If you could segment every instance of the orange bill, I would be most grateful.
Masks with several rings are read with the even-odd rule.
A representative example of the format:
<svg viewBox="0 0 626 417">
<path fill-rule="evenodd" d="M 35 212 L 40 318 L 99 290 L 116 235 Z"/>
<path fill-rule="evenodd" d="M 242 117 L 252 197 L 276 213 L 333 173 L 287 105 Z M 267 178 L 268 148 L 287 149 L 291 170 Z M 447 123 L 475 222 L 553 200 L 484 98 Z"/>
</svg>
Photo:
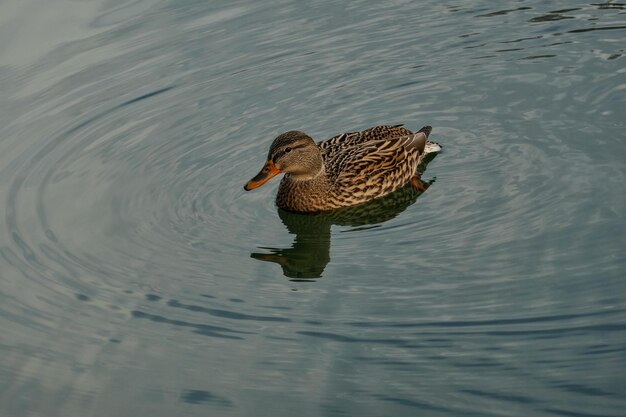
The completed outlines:
<svg viewBox="0 0 626 417">
<path fill-rule="evenodd" d="M 268 160 L 261 171 L 253 178 L 247 182 L 244 188 L 247 191 L 257 188 L 264 184 L 273 177 L 277 175 L 281 172 L 274 164 L 271 160 Z"/>
</svg>

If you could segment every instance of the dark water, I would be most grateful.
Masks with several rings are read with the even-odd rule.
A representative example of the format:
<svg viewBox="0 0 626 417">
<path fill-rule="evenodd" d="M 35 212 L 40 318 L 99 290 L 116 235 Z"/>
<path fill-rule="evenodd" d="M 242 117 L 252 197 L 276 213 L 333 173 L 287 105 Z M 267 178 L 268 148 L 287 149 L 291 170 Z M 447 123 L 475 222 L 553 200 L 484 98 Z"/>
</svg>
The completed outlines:
<svg viewBox="0 0 626 417">
<path fill-rule="evenodd" d="M 1 416 L 575 416 L 626 416 L 626 57 L 626 3 L 565 1 L 223 2 L 156 0 L 6 0 L 0 3 L 0 404 Z M 247 194 L 241 187 L 262 165 L 271 139 L 285 130 L 301 129 L 318 139 L 383 123 L 405 123 L 411 130 L 430 123 L 444 151 L 428 164 L 423 179 L 437 179 L 422 196 L 410 189 L 359 210 L 312 217 L 280 212 L 272 204 L 278 180 Z"/>
</svg>

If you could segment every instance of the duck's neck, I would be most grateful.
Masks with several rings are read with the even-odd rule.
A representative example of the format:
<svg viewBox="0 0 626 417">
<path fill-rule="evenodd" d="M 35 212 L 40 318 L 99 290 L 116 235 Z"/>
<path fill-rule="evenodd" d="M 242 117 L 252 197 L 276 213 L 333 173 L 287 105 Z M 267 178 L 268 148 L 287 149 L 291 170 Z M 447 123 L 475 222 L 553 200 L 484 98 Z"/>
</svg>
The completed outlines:
<svg viewBox="0 0 626 417">
<path fill-rule="evenodd" d="M 289 178 L 289 180 L 297 182 L 303 182 L 321 179 L 325 177 L 325 168 L 322 162 L 316 170 L 310 171 L 303 173 L 287 173 L 285 176 Z"/>
<path fill-rule="evenodd" d="M 286 174 L 281 182 L 276 198 L 276 202 L 279 207 L 290 211 L 301 212 L 313 212 L 326 210 L 326 200 L 330 192 L 331 186 L 329 183 L 324 168 L 308 175 L 302 174 L 296 175 L 292 173 Z"/>
</svg>

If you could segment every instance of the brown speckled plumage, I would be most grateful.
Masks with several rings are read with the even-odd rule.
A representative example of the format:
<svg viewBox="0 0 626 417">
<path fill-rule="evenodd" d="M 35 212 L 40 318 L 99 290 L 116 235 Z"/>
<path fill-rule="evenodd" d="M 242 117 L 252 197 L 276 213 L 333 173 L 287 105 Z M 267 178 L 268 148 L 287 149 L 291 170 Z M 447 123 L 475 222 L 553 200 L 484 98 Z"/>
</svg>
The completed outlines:
<svg viewBox="0 0 626 417">
<path fill-rule="evenodd" d="M 358 204 L 387 195 L 405 185 L 416 173 L 417 166 L 426 154 L 439 151 L 439 146 L 426 140 L 432 129 L 427 125 L 415 134 L 400 125 L 396 126 L 378 126 L 359 132 L 344 133 L 316 144 L 312 139 L 302 132 L 291 131 L 281 135 L 272 143 L 265 168 L 252 180 L 246 185 L 246 189 L 256 188 L 278 173 L 285 172 L 276 197 L 276 204 L 283 209 L 296 212 L 309 213 L 327 211 Z"/>
</svg>

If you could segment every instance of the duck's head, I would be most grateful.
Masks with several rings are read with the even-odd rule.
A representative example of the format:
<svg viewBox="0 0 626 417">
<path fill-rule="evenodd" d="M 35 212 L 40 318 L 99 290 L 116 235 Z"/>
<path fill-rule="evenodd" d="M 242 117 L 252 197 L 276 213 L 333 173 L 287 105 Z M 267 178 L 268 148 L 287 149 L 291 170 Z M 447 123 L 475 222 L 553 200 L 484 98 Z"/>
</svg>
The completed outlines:
<svg viewBox="0 0 626 417">
<path fill-rule="evenodd" d="M 294 179 L 299 180 L 311 179 L 319 174 L 323 168 L 323 162 L 320 151 L 314 140 L 303 132 L 299 131 L 289 131 L 278 136 L 273 142 L 269 151 L 266 163 L 262 169 L 256 176 L 246 183 L 244 189 L 248 191 L 261 186 L 273 177 L 281 173 L 285 173 L 291 175 Z"/>
</svg>

